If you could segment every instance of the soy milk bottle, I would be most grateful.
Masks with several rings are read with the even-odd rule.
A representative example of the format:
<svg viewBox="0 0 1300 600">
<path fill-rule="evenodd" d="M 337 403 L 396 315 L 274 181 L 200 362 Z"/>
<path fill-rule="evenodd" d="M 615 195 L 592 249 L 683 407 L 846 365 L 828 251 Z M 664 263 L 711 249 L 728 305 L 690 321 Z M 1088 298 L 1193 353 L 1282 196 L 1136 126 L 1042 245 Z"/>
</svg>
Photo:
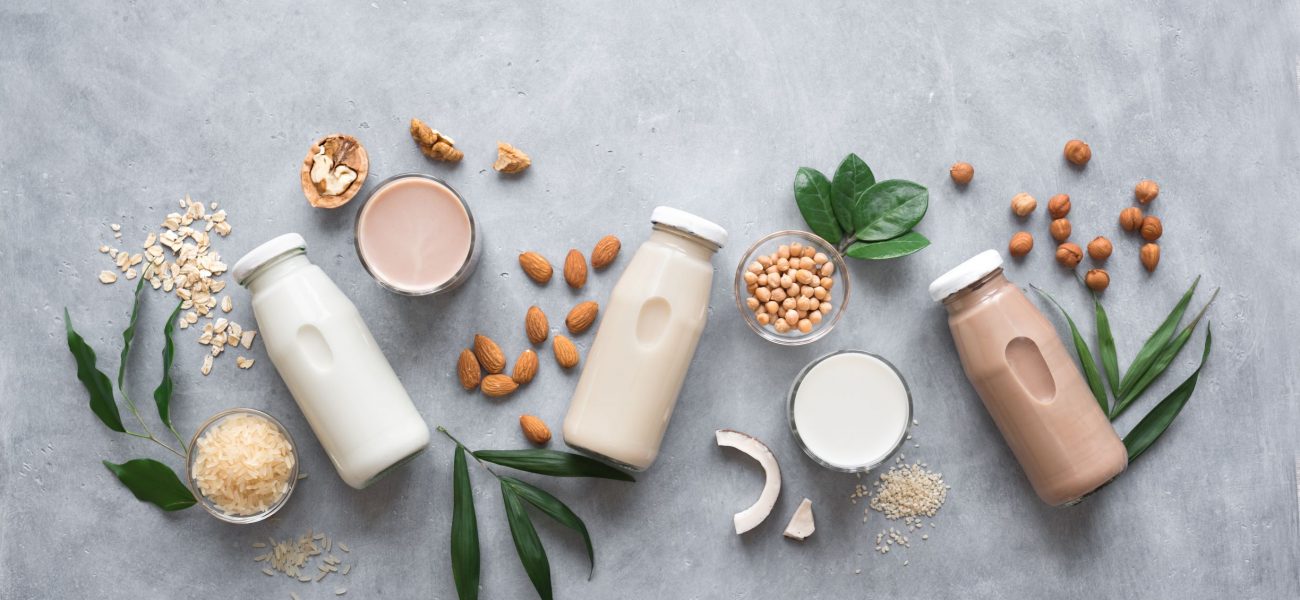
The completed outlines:
<svg viewBox="0 0 1300 600">
<path fill-rule="evenodd" d="M 713 275 L 712 256 L 726 243 L 727 232 L 717 224 L 677 209 L 658 206 L 651 215 L 653 229 L 647 241 L 638 248 L 612 293 L 565 418 L 563 430 L 565 444 L 635 470 L 644 470 L 654 462 L 700 336 L 705 326 Z"/>
<path fill-rule="evenodd" d="M 422 451 L 429 442 L 430 432 L 354 305 L 320 268 L 307 259 L 304 238 L 291 232 L 275 238 L 248 252 L 232 268 L 234 279 L 252 293 L 252 305 L 266 351 L 342 479 L 353 488 L 361 489 Z"/>
</svg>

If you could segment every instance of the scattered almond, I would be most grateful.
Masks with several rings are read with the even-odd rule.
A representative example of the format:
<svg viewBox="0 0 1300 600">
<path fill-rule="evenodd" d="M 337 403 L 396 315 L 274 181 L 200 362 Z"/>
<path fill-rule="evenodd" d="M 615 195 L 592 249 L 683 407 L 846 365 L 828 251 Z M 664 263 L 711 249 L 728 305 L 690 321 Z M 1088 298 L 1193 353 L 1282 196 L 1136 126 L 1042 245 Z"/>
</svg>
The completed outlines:
<svg viewBox="0 0 1300 600">
<path fill-rule="evenodd" d="M 587 277 L 587 271 L 586 262 L 581 252 L 575 249 L 571 249 L 566 256 L 563 273 L 566 281 L 571 288 L 578 289 L 585 285 Z"/>
<path fill-rule="evenodd" d="M 529 251 L 520 254 L 519 259 L 521 267 L 526 275 L 535 282 L 541 284 L 547 284 L 551 278 L 553 273 L 553 269 L 551 265 L 546 259 L 536 252 Z"/>
<path fill-rule="evenodd" d="M 543 445 L 549 442 L 551 438 L 551 433 L 549 429 L 540 418 L 532 415 L 522 415 L 519 420 L 521 428 L 526 438 L 531 442 L 538 445 Z"/>
<path fill-rule="evenodd" d="M 497 398 L 504 397 L 512 393 L 518 389 L 519 385 L 507 375 L 499 374 L 490 374 L 483 378 L 481 385 L 482 392 L 488 397 Z"/>
<path fill-rule="evenodd" d="M 459 357 L 457 364 L 457 374 L 461 384 L 464 389 L 469 390 L 477 388 L 481 382 L 482 374 L 480 365 L 473 351 L 469 349 L 463 349 Z"/>
<path fill-rule="evenodd" d="M 549 326 L 547 318 L 543 311 L 538 306 L 531 306 L 528 310 L 525 317 L 525 331 L 530 341 L 535 344 L 545 341 L 549 335 Z"/>
<path fill-rule="evenodd" d="M 619 239 L 612 235 L 606 235 L 597 242 L 591 254 L 591 264 L 594 269 L 602 269 L 613 263 L 617 256 L 621 248 L 621 243 Z"/>
<path fill-rule="evenodd" d="M 572 309 L 566 318 L 565 322 L 568 329 L 572 334 L 577 335 L 586 331 L 594 322 L 598 314 L 599 307 L 597 302 L 591 301 L 587 301 L 579 304 Z"/>
<path fill-rule="evenodd" d="M 539 368 L 539 360 L 537 354 L 531 349 L 525 349 L 518 358 L 515 364 L 511 379 L 518 384 L 523 385 L 529 383 L 535 378 Z"/>
<path fill-rule="evenodd" d="M 484 370 L 489 373 L 496 374 L 502 373 L 505 368 L 505 358 L 503 353 L 499 346 L 491 339 L 480 334 L 476 334 L 473 346 L 473 353 Z"/>
<path fill-rule="evenodd" d="M 563 368 L 567 369 L 577 366 L 579 362 L 579 355 L 576 347 L 571 340 L 562 335 L 556 335 L 553 341 L 553 350 L 557 363 Z"/>
</svg>

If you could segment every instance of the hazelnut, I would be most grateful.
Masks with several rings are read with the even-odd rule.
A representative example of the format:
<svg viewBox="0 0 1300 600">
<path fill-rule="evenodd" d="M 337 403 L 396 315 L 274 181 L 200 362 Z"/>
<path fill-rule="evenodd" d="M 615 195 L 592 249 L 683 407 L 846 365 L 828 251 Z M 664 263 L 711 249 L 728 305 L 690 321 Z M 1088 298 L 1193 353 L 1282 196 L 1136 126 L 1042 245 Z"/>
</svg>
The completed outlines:
<svg viewBox="0 0 1300 600">
<path fill-rule="evenodd" d="M 1015 257 L 1020 257 L 1024 256 L 1030 252 L 1033 246 L 1033 238 L 1031 234 L 1024 231 L 1020 231 L 1013 235 L 1010 241 L 1008 249 L 1010 254 Z"/>
<path fill-rule="evenodd" d="M 1067 242 L 1059 245 L 1056 252 L 1056 258 L 1059 263 L 1068 268 L 1074 268 L 1079 264 L 1082 259 L 1083 253 L 1082 249 L 1076 244 L 1071 242 Z"/>
<path fill-rule="evenodd" d="M 1091 289 L 1098 292 L 1103 291 L 1108 287 L 1110 280 L 1108 273 L 1103 269 L 1091 269 L 1085 275 L 1085 284 Z"/>
<path fill-rule="evenodd" d="M 1149 272 L 1153 272 L 1158 264 L 1160 259 L 1160 247 L 1154 243 L 1148 243 L 1143 245 L 1140 251 L 1140 258 L 1143 265 Z"/>
<path fill-rule="evenodd" d="M 1121 211 L 1119 219 L 1121 227 L 1127 231 L 1135 231 L 1140 227 L 1143 220 L 1143 214 L 1140 208 L 1134 207 L 1128 207 Z"/>
<path fill-rule="evenodd" d="M 1075 165 L 1082 166 L 1086 165 L 1089 161 L 1092 154 L 1089 145 L 1081 140 L 1073 139 L 1067 142 L 1064 151 L 1064 155 L 1067 160 Z"/>
<path fill-rule="evenodd" d="M 953 181 L 958 185 L 967 185 L 972 179 L 974 174 L 974 170 L 971 164 L 964 162 L 956 162 L 950 169 L 950 175 Z"/>
<path fill-rule="evenodd" d="M 1142 237 L 1150 243 L 1160 238 L 1163 232 L 1163 228 L 1161 220 L 1157 217 L 1153 216 L 1147 216 L 1141 221 L 1140 232 Z"/>
<path fill-rule="evenodd" d="M 1058 194 L 1053 196 L 1049 200 L 1048 209 L 1050 216 L 1054 219 L 1060 219 L 1066 217 L 1070 211 L 1071 207 L 1070 198 L 1068 194 Z"/>
<path fill-rule="evenodd" d="M 1108 239 L 1103 236 L 1098 236 L 1088 244 L 1087 249 L 1089 256 L 1093 259 L 1099 261 L 1103 261 L 1110 257 L 1113 250 L 1112 244 Z"/>
<path fill-rule="evenodd" d="M 1067 240 L 1071 234 L 1072 228 L 1070 221 L 1065 218 L 1059 218 L 1052 221 L 1050 225 L 1050 235 L 1058 242 L 1063 242 Z"/>
<path fill-rule="evenodd" d="M 1026 217 L 1036 209 L 1037 203 L 1036 199 L 1027 193 L 1023 192 L 1017 194 L 1012 198 L 1011 207 L 1013 213 L 1020 217 Z"/>
<path fill-rule="evenodd" d="M 1144 204 L 1148 203 L 1156 198 L 1159 193 L 1159 187 L 1157 183 L 1148 179 L 1144 179 L 1135 186 L 1135 198 L 1140 202 Z"/>
</svg>

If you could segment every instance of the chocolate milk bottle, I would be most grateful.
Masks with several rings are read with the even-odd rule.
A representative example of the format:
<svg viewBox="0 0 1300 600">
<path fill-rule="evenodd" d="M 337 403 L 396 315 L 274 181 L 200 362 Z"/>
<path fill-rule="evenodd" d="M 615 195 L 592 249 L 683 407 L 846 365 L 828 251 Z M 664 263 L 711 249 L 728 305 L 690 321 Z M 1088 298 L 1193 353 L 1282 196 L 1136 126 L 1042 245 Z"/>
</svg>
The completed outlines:
<svg viewBox="0 0 1300 600">
<path fill-rule="evenodd" d="M 1000 253 L 988 249 L 935 280 L 928 289 L 933 299 L 945 305 L 954 342 L 966 373 L 1039 497 L 1051 506 L 1071 505 L 1124 471 L 1127 465 L 1127 452 L 1051 324 L 1022 291 L 1004 277 Z"/>
</svg>

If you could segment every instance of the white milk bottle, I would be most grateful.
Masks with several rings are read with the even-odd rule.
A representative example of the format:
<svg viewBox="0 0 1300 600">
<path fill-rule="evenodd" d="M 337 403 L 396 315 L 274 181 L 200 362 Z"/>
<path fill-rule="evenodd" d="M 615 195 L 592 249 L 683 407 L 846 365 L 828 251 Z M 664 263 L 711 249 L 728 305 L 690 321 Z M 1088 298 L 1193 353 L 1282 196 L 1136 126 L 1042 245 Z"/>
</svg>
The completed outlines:
<svg viewBox="0 0 1300 600">
<path fill-rule="evenodd" d="M 713 274 L 711 258 L 726 242 L 727 232 L 716 224 L 686 212 L 668 207 L 657 207 L 652 214 L 653 231 L 636 252 L 612 292 L 565 419 L 563 430 L 565 444 L 635 470 L 644 470 L 654 462 L 700 336 L 705 326 Z"/>
<path fill-rule="evenodd" d="M 354 305 L 320 268 L 307 259 L 304 238 L 291 232 L 275 238 L 250 251 L 233 266 L 232 273 L 238 283 L 251 291 L 254 312 L 266 351 L 343 481 L 359 490 L 422 451 L 429 442 L 430 432 Z"/>
</svg>

